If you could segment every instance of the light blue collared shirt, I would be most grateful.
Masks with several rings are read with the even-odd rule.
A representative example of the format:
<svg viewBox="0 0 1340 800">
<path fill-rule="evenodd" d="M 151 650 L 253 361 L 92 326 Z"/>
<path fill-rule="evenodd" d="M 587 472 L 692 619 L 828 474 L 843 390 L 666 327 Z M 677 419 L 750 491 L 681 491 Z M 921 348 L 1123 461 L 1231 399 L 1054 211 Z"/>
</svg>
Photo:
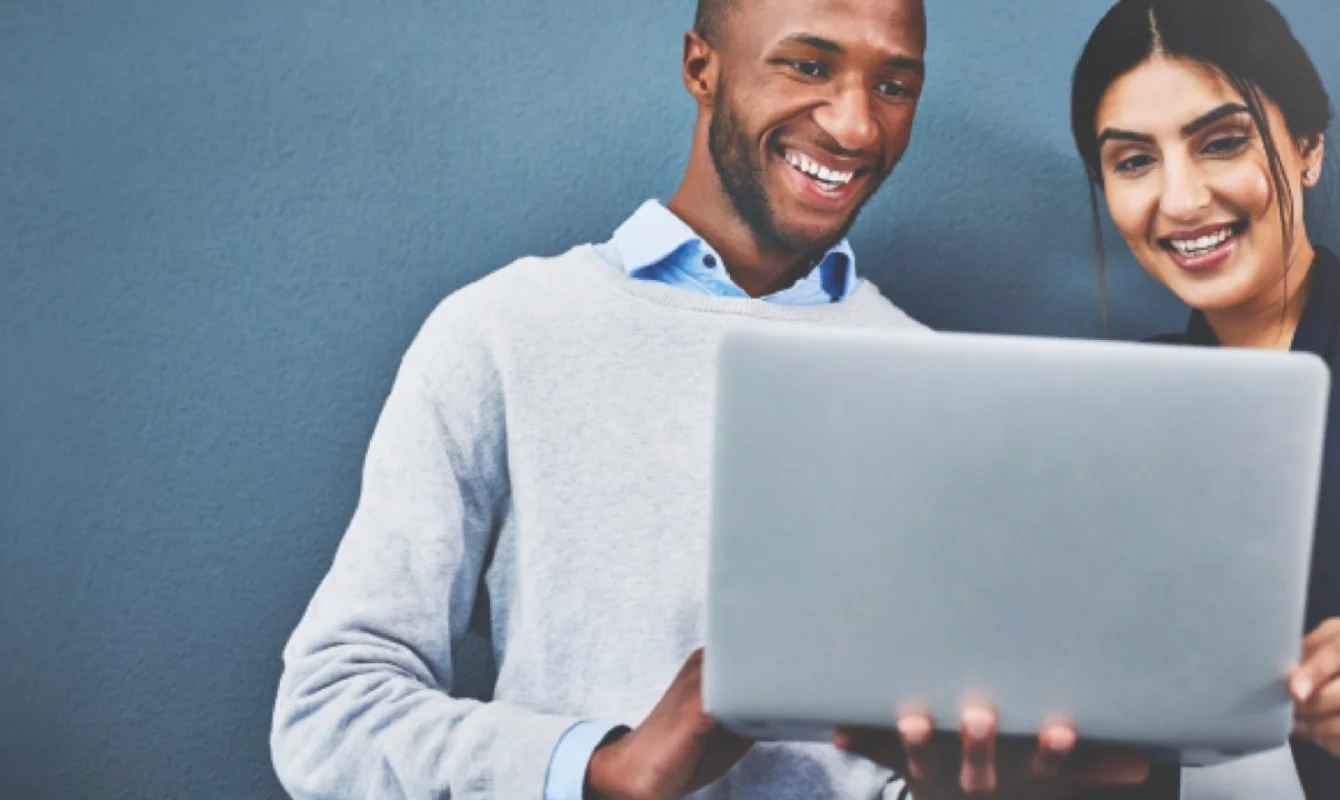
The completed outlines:
<svg viewBox="0 0 1340 800">
<path fill-rule="evenodd" d="M 648 200 L 616 230 L 611 240 L 596 247 L 604 259 L 637 279 L 652 280 L 704 294 L 743 298 L 748 296 L 731 278 L 720 255 L 670 210 L 656 200 Z M 858 285 L 855 257 L 847 240 L 843 239 L 828 251 L 817 266 L 794 284 L 761 299 L 785 305 L 814 305 L 836 302 L 846 298 Z"/>
<path fill-rule="evenodd" d="M 600 256 L 635 279 L 656 281 L 697 293 L 729 297 L 749 297 L 730 277 L 719 254 L 680 219 L 660 202 L 650 199 L 616 230 L 611 240 L 596 246 Z M 546 780 L 544 800 L 583 800 L 587 767 L 597 746 L 619 726 L 583 721 L 570 728 L 559 741 L 552 756 Z M 838 302 L 849 296 L 859 285 L 853 252 L 846 238 L 830 249 L 814 269 L 791 286 L 761 299 L 783 305 L 813 305 Z"/>
</svg>

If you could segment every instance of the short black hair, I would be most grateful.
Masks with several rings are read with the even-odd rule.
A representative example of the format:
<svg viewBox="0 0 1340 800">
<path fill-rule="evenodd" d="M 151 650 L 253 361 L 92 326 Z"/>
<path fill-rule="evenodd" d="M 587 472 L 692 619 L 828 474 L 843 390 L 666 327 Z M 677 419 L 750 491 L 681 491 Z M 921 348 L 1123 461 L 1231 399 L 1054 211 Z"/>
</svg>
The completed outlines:
<svg viewBox="0 0 1340 800">
<path fill-rule="evenodd" d="M 694 30 L 713 47 L 719 46 L 725 23 L 728 17 L 739 9 L 743 0 L 698 0 L 694 26 Z"/>
</svg>

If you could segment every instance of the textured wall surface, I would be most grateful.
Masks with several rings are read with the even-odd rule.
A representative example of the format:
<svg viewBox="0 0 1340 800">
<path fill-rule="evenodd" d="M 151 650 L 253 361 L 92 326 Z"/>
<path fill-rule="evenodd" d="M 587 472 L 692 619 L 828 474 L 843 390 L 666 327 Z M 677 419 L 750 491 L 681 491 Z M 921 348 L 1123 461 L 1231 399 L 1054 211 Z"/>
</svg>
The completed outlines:
<svg viewBox="0 0 1340 800">
<path fill-rule="evenodd" d="M 428 310 L 445 294 L 522 254 L 547 254 L 609 233 L 643 198 L 671 193 L 683 166 L 693 109 L 678 80 L 678 56 L 693 2 L 511 0 L 507 2 L 202 0 L 0 0 L 0 622 L 0 798 L 280 798 L 265 744 L 282 643 L 324 570 L 355 504 L 362 451 L 400 355 Z M 910 155 L 852 233 L 863 270 L 914 315 L 941 328 L 1084 336 L 1099 333 L 1085 191 L 1066 128 L 1067 74 L 1104 0 L 932 1 L 931 77 Z M 1115 333 L 1129 337 L 1182 325 L 1182 312 L 1112 246 Z M 1340 95 L 1335 0 L 1285 0 L 1284 7 Z M 1340 207 L 1333 202 L 1314 227 L 1334 244 Z M 476 661 L 467 659 L 471 687 L 484 682 Z"/>
</svg>

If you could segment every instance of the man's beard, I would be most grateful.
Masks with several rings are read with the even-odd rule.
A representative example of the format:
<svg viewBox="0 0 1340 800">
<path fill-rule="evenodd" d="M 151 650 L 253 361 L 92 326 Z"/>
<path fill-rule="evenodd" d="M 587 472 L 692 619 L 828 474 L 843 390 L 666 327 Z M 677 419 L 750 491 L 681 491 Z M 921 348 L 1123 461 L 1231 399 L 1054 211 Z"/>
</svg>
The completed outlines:
<svg viewBox="0 0 1340 800">
<path fill-rule="evenodd" d="M 724 84 L 719 84 L 713 107 L 713 116 L 709 126 L 709 151 L 721 184 L 736 211 L 765 248 L 782 252 L 820 254 L 845 237 L 871 193 L 861 200 L 838 231 L 819 240 L 808 240 L 793 232 L 787 232 L 780 227 L 764 186 L 764 169 L 758 149 L 752 146 L 751 139 L 727 99 L 727 92 Z"/>
</svg>

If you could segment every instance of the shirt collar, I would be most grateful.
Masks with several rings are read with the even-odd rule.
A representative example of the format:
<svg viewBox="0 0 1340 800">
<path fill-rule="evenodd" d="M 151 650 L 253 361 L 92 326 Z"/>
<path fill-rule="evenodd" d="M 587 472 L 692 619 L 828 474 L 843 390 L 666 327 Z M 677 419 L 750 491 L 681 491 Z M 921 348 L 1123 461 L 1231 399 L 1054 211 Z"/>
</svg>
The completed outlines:
<svg viewBox="0 0 1340 800">
<path fill-rule="evenodd" d="M 645 202 L 615 232 L 610 244 L 616 252 L 625 271 L 630 275 L 661 262 L 687 247 L 695 247 L 702 255 L 710 255 L 719 262 L 724 263 L 718 253 L 682 220 L 659 201 L 652 199 Z M 792 286 L 775 293 L 772 298 L 806 290 L 808 284 L 815 284 L 836 300 L 844 299 L 856 288 L 857 282 L 855 254 L 845 237 L 826 252 L 818 265 L 806 276 Z"/>
</svg>

